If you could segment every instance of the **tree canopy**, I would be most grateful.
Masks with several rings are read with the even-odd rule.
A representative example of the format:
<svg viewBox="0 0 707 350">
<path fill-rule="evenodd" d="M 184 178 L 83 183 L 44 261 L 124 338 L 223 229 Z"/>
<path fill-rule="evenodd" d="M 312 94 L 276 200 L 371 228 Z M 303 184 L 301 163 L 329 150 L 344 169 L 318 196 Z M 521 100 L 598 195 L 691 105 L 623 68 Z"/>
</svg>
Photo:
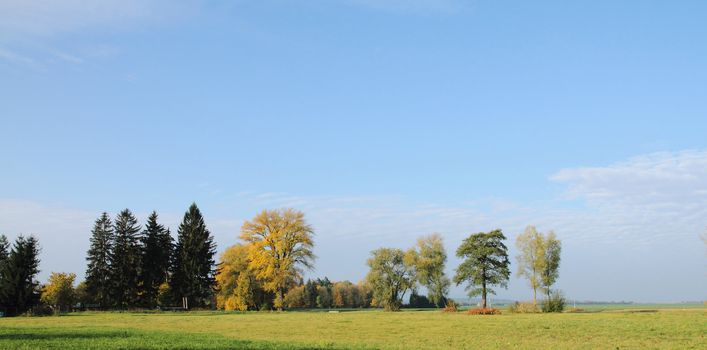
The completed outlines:
<svg viewBox="0 0 707 350">
<path fill-rule="evenodd" d="M 401 249 L 393 248 L 381 248 L 371 252 L 371 256 L 366 263 L 370 269 L 366 279 L 372 290 L 374 302 L 389 311 L 398 311 L 402 305 L 402 298 L 405 293 L 413 288 L 415 281 L 414 266 L 406 262 L 405 254 Z"/>
<path fill-rule="evenodd" d="M 39 272 L 39 244 L 36 238 L 32 236 L 27 237 L 19 236 L 15 241 L 11 250 L 7 253 L 7 239 L 0 240 L 0 255 L 6 255 L 6 258 L 0 261 L 0 308 L 4 308 L 4 310 L 8 316 L 20 315 L 28 311 L 38 302 L 40 297 L 39 290 L 39 284 L 35 277 Z"/>
<path fill-rule="evenodd" d="M 482 299 L 482 307 L 486 309 L 487 303 L 487 295 L 496 293 L 490 286 L 496 285 L 506 288 L 510 274 L 507 248 L 503 242 L 506 238 L 503 234 L 501 230 L 495 230 L 490 232 L 473 234 L 464 240 L 457 250 L 456 255 L 464 260 L 457 269 L 454 278 L 454 282 L 458 285 L 465 282 L 468 283 L 466 289 L 471 297 L 481 295 Z"/>
<path fill-rule="evenodd" d="M 312 250 L 314 245 L 313 238 L 313 228 L 304 220 L 304 213 L 293 209 L 282 209 L 280 210 L 264 210 L 249 221 L 245 221 L 242 226 L 240 238 L 248 244 L 248 254 L 249 266 L 254 272 L 256 277 L 262 284 L 265 290 L 275 293 L 274 306 L 280 311 L 284 306 L 284 297 L 288 287 L 301 279 L 302 268 L 312 269 L 315 256 Z"/>
<path fill-rule="evenodd" d="M 446 301 L 446 296 L 449 290 L 450 282 L 444 271 L 447 258 L 446 252 L 444 248 L 442 236 L 437 233 L 418 238 L 416 246 L 407 253 L 416 271 L 416 280 L 428 290 L 428 294 L 427 298 L 438 307 L 442 307 Z"/>
<path fill-rule="evenodd" d="M 176 301 L 187 298 L 189 307 L 196 307 L 209 305 L 215 286 L 215 260 L 216 248 L 211 233 L 207 228 L 200 210 L 194 202 L 184 215 L 178 230 L 178 239 L 175 247 L 173 272 L 170 282 L 170 287 Z"/>
<path fill-rule="evenodd" d="M 87 298 L 103 307 L 107 307 L 111 304 L 110 297 L 113 286 L 111 280 L 111 260 L 113 252 L 114 239 L 115 239 L 112 223 L 110 218 L 105 211 L 95 222 L 94 227 L 91 233 L 90 244 L 86 259 L 88 263 L 85 276 Z"/>
</svg>

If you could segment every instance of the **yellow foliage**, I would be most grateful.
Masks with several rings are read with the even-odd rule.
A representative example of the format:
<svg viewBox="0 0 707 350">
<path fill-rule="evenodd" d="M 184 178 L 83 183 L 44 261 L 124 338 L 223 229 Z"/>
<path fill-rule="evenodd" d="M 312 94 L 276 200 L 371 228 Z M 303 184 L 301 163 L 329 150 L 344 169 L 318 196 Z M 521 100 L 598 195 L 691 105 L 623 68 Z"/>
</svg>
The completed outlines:
<svg viewBox="0 0 707 350">
<path fill-rule="evenodd" d="M 60 273 L 52 272 L 47 283 L 42 290 L 41 301 L 49 305 L 57 312 L 68 309 L 74 301 L 75 297 L 75 293 L 73 285 L 76 277 L 75 273 Z"/>
<path fill-rule="evenodd" d="M 284 305 L 284 295 L 288 286 L 301 277 L 301 267 L 310 268 L 315 257 L 312 251 L 313 245 L 313 229 L 305 222 L 303 213 L 293 209 L 283 209 L 281 210 L 264 210 L 251 221 L 245 221 L 241 229 L 241 239 L 248 243 L 247 255 L 248 265 L 262 285 L 264 289 L 275 293 L 274 306 L 280 310 Z"/>
<path fill-rule="evenodd" d="M 228 248 L 221 256 L 220 263 L 220 268 L 216 275 L 216 279 L 219 291 L 216 297 L 217 308 L 224 309 L 229 311 L 234 310 L 246 311 L 252 303 L 252 293 L 250 279 L 250 273 L 248 265 L 248 247 L 244 245 L 238 244 Z"/>
</svg>

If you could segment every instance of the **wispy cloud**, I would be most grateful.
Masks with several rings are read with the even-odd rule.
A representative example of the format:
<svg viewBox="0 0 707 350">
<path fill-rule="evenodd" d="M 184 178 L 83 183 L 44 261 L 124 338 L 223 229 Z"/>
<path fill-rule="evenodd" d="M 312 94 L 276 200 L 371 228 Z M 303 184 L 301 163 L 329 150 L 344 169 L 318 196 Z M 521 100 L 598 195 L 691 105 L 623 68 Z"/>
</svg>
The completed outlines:
<svg viewBox="0 0 707 350">
<path fill-rule="evenodd" d="M 707 151 L 683 151 L 674 153 L 667 152 L 644 155 L 632 158 L 626 161 L 602 167 L 587 167 L 564 169 L 553 175 L 552 180 L 568 184 L 567 197 L 585 200 L 589 208 L 593 211 L 595 220 L 611 224 L 616 232 L 629 237 L 640 238 L 644 241 L 659 240 L 666 237 L 683 238 L 693 237 L 707 225 Z"/>
<path fill-rule="evenodd" d="M 87 58 L 99 55 L 114 54 L 119 51 L 110 45 L 99 43 L 81 49 L 76 47 L 57 49 L 57 40 L 64 37 L 88 31 L 92 33 L 129 31 L 147 24 L 167 22 L 194 12 L 200 1 L 173 2 L 165 0 L 112 0 L 92 1 L 70 0 L 55 1 L 49 0 L 7 0 L 0 2 L 0 47 L 2 51 L 0 59 L 12 64 L 35 68 L 48 66 L 53 58 L 69 64 L 82 64 Z"/>
<path fill-rule="evenodd" d="M 383 246 L 408 248 L 419 235 L 440 231 L 445 238 L 450 257 L 449 273 L 458 262 L 453 256 L 454 248 L 470 233 L 501 227 L 512 242 L 528 223 L 536 225 L 543 231 L 554 229 L 563 242 L 563 288 L 581 298 L 583 294 L 593 298 L 632 298 L 629 292 L 641 286 L 655 286 L 659 282 L 688 290 L 686 277 L 702 269 L 704 254 L 698 236 L 707 226 L 707 151 L 686 151 L 645 155 L 607 166 L 564 169 L 551 176 L 552 180 L 567 184 L 567 191 L 563 197 L 529 202 L 489 198 L 460 203 L 433 203 L 400 196 L 380 195 L 358 196 L 312 196 L 283 193 L 244 192 L 229 196 L 218 194 L 210 203 L 202 203 L 207 224 L 215 236 L 220 250 L 236 242 L 241 224 L 264 208 L 293 207 L 304 211 L 316 232 L 318 262 L 316 274 L 336 279 L 359 279 L 365 275 L 365 261 L 370 250 Z M 85 267 L 84 257 L 92 225 L 101 210 L 89 211 L 22 200 L 0 200 L 0 231 L 13 235 L 19 233 L 36 233 L 44 247 L 42 268 L 45 274 L 51 271 L 74 271 L 80 274 Z M 175 231 L 182 213 L 159 212 L 162 221 Z M 658 300 L 672 294 L 666 288 L 653 287 L 645 299 Z M 672 271 L 669 262 L 678 257 L 686 262 L 684 270 Z M 524 283 L 514 283 L 511 293 L 524 294 Z M 614 290 L 608 289 L 600 293 L 591 289 L 592 285 L 611 285 Z M 624 278 L 642 269 L 648 271 L 631 280 Z M 150 213 L 138 213 L 143 220 Z M 578 200 L 586 204 L 578 206 L 573 202 Z M 512 255 L 515 247 L 509 243 Z M 616 274 L 606 274 L 609 268 Z M 209 185 L 202 189 L 209 192 Z"/>
<path fill-rule="evenodd" d="M 174 14 L 172 10 L 177 6 L 168 1 L 156 0 L 112 0 L 92 1 L 70 0 L 55 1 L 49 0 L 9 0 L 0 2 L 0 31 L 7 37 L 11 38 L 33 36 L 55 36 L 98 26 L 116 29 L 126 29 L 130 26 L 144 20 L 158 20 Z"/>
</svg>

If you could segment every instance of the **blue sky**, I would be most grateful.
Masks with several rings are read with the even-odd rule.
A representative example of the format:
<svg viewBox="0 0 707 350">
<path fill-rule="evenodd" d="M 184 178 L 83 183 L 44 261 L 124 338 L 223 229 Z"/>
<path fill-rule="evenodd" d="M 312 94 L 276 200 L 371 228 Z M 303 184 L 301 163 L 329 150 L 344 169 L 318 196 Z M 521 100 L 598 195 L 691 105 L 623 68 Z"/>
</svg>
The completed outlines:
<svg viewBox="0 0 707 350">
<path fill-rule="evenodd" d="M 42 279 L 52 271 L 82 272 L 92 221 L 102 212 L 130 208 L 143 218 L 153 209 L 175 230 L 181 214 L 193 200 L 201 207 L 221 249 L 236 242 L 240 224 L 263 208 L 294 207 L 304 210 L 317 232 L 317 269 L 309 275 L 357 281 L 365 276 L 367 252 L 381 246 L 410 247 L 417 236 L 440 231 L 447 241 L 450 274 L 459 261 L 452 254 L 461 240 L 470 233 L 498 228 L 505 230 L 514 255 L 513 238 L 531 223 L 542 231 L 555 230 L 565 245 L 559 286 L 571 299 L 667 301 L 701 300 L 707 287 L 707 253 L 698 236 L 707 230 L 707 51 L 704 1 L 463 1 L 453 0 L 165 1 L 109 0 L 95 3 L 9 0 L 0 4 L 0 233 L 35 233 L 43 244 Z M 518 299 L 531 297 L 524 281 L 512 278 L 510 289 L 499 291 L 499 297 Z"/>
</svg>

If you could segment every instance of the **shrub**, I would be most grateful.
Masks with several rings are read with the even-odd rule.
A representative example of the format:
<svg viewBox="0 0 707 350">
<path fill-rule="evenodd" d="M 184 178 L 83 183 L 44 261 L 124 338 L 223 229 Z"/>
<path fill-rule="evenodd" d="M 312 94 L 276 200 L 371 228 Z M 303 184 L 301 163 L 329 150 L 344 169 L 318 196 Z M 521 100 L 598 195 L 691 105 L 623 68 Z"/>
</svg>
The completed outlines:
<svg viewBox="0 0 707 350">
<path fill-rule="evenodd" d="M 543 312 L 562 312 L 565 307 L 566 301 L 562 292 L 558 290 L 553 290 L 550 294 L 548 298 L 542 301 L 541 308 Z"/>
<path fill-rule="evenodd" d="M 466 314 L 473 315 L 497 315 L 501 314 L 501 310 L 494 308 L 472 308 L 474 309 L 469 309 Z"/>
<path fill-rule="evenodd" d="M 414 293 L 411 293 L 407 307 L 414 308 L 435 308 L 436 306 L 435 304 L 430 302 L 426 295 L 419 295 L 413 292 Z"/>
<path fill-rule="evenodd" d="M 457 312 L 458 310 L 457 304 L 454 300 L 450 299 L 448 299 L 446 304 L 442 311 L 445 312 Z"/>
<path fill-rule="evenodd" d="M 518 301 L 511 303 L 508 308 L 508 311 L 512 313 L 539 313 L 541 310 L 535 305 L 531 303 L 527 302 L 516 302 Z"/>
</svg>

